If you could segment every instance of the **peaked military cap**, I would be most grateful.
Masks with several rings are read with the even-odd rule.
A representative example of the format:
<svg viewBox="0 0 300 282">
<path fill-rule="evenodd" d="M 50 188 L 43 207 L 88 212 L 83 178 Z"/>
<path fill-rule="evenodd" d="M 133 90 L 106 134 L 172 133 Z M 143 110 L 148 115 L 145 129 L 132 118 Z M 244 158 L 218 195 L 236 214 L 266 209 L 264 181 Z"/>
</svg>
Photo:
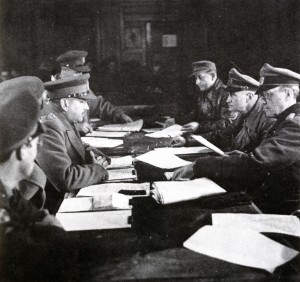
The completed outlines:
<svg viewBox="0 0 300 282">
<path fill-rule="evenodd" d="M 85 65 L 87 54 L 88 56 L 88 52 L 87 51 L 75 50 L 70 50 L 72 51 L 68 51 L 61 55 L 56 59 L 57 63 L 58 61 L 62 67 L 68 67 L 75 70 L 79 72 L 89 72 L 91 71 L 91 67 L 89 65 Z"/>
<path fill-rule="evenodd" d="M 229 72 L 228 78 L 227 89 L 228 91 L 233 92 L 237 92 L 245 90 L 251 90 L 255 91 L 257 90 L 259 86 L 259 82 L 251 77 L 247 75 L 242 74 L 239 72 L 234 68 L 232 68 Z"/>
<path fill-rule="evenodd" d="M 189 76 L 191 77 L 198 74 L 199 72 L 206 71 L 212 71 L 217 72 L 215 63 L 214 63 L 210 61 L 205 61 L 205 60 L 203 61 L 199 61 L 192 63 L 193 73 Z"/>
<path fill-rule="evenodd" d="M 44 91 L 45 90 L 43 82 L 37 77 L 33 76 L 24 76 L 16 78 L 15 78 L 2 82 L 1 85 L 2 93 L 1 91 L 0 95 L 9 95 L 4 93 L 13 93 L 15 88 L 22 88 L 22 91 L 27 92 L 29 92 L 34 95 L 37 99 L 41 98 Z M 14 87 L 11 86 L 13 85 Z"/>
<path fill-rule="evenodd" d="M 64 78 L 53 81 L 46 82 L 44 85 L 46 90 L 48 91 L 48 96 L 50 100 L 56 100 L 64 98 L 75 98 L 85 100 L 96 99 L 96 97 L 93 93 L 89 88 L 89 84 L 88 80 L 90 76 L 89 74 L 83 74 Z"/>
<path fill-rule="evenodd" d="M 41 95 L 43 91 L 43 88 L 40 80 L 35 77 L 20 77 L 0 83 L 0 155 L 2 156 L 13 151 L 23 145 L 37 126 L 40 115 L 40 104 L 36 97 Z"/>
<path fill-rule="evenodd" d="M 262 67 L 260 71 L 260 84 L 258 89 L 256 93 L 259 94 L 263 91 L 270 89 L 275 88 L 281 85 L 299 85 L 300 83 L 300 74 L 297 73 L 287 69 L 281 68 L 276 68 L 266 63 Z"/>
</svg>

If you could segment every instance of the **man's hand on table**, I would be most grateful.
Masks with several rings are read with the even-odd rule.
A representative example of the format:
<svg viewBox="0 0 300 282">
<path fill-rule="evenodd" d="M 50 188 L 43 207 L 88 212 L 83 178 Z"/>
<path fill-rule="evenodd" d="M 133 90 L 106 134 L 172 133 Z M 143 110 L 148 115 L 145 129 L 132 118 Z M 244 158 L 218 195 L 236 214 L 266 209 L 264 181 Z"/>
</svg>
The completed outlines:
<svg viewBox="0 0 300 282">
<path fill-rule="evenodd" d="M 175 136 L 177 137 L 173 137 L 171 141 L 171 147 L 183 147 L 186 143 L 186 139 L 184 137 L 180 136 Z"/>
<path fill-rule="evenodd" d="M 173 182 L 175 180 L 189 180 L 193 178 L 194 178 L 194 172 L 193 168 L 195 163 L 193 163 L 186 166 L 180 168 L 174 171 L 172 178 Z"/>
<path fill-rule="evenodd" d="M 92 163 L 94 164 L 98 164 L 105 168 L 109 167 L 108 166 L 108 163 L 106 158 L 103 156 L 98 155 L 97 157 L 93 151 L 89 151 L 90 153 L 90 155 L 92 159 Z"/>
<path fill-rule="evenodd" d="M 197 122 L 190 122 L 190 123 L 183 125 L 182 129 L 181 129 L 183 133 L 190 133 L 188 134 L 194 133 L 196 132 L 199 126 L 199 123 Z"/>
<path fill-rule="evenodd" d="M 82 132 L 84 134 L 92 133 L 93 131 L 93 129 L 91 125 L 87 122 L 83 122 L 81 123 L 77 123 L 76 126 L 79 132 Z"/>
</svg>

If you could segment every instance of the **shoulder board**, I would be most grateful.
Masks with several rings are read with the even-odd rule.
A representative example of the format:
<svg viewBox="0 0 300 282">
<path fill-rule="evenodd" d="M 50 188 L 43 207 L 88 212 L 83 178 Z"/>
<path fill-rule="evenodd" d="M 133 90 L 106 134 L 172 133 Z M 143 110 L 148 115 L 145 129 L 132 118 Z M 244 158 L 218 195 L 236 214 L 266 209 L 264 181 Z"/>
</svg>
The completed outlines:
<svg viewBox="0 0 300 282">
<path fill-rule="evenodd" d="M 56 115 L 52 113 L 48 114 L 46 117 L 45 115 L 45 120 L 53 120 L 57 119 Z"/>
</svg>

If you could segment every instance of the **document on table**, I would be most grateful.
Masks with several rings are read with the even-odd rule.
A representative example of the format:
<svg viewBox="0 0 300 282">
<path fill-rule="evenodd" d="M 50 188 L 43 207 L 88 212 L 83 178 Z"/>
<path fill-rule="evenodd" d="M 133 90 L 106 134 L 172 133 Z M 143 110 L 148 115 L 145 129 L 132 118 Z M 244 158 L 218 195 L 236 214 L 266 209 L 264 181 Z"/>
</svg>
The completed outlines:
<svg viewBox="0 0 300 282">
<path fill-rule="evenodd" d="M 123 145 L 123 140 L 117 139 L 100 138 L 96 137 L 81 137 L 82 141 L 82 142 L 87 143 L 92 146 L 98 148 L 111 148 Z"/>
<path fill-rule="evenodd" d="M 154 151 L 150 151 L 146 153 L 135 158 L 138 160 L 149 164 L 162 169 L 175 169 L 186 165 L 191 164 L 191 162 L 181 159 L 173 154 L 165 152 Z"/>
<path fill-rule="evenodd" d="M 104 132 L 112 131 L 131 132 L 140 131 L 143 125 L 143 120 L 141 119 L 138 120 L 130 123 L 120 124 L 111 124 L 102 126 L 97 128 L 98 131 L 106 131 Z"/>
<path fill-rule="evenodd" d="M 125 180 L 136 180 L 137 178 L 136 173 L 135 175 L 135 170 L 131 168 L 126 168 L 122 169 L 114 169 L 108 170 L 109 179 L 106 182 Z"/>
<path fill-rule="evenodd" d="M 56 217 L 60 222 L 66 231 L 74 231 L 93 230 L 112 229 L 125 228 L 129 228 L 132 226 L 127 222 L 129 222 L 129 218 L 132 214 L 131 210 L 114 210 L 110 211 L 87 212 L 77 213 L 57 213 Z"/>
<path fill-rule="evenodd" d="M 133 167 L 133 159 L 131 155 L 122 157 L 115 158 L 111 158 L 111 163 L 108 167 L 107 169 L 120 168 Z"/>
<path fill-rule="evenodd" d="M 123 138 L 129 135 L 131 133 L 129 132 L 113 132 L 107 131 L 109 132 L 101 131 L 92 131 L 94 132 L 84 135 L 87 137 L 94 137 L 111 138 Z"/>
<path fill-rule="evenodd" d="M 238 228 L 249 229 L 259 232 L 263 232 L 280 233 L 300 237 L 300 220 L 296 216 L 284 215 L 260 214 L 232 214 L 228 213 L 224 214 L 220 213 L 215 213 L 217 214 L 212 214 L 212 218 L 213 226 L 224 226 L 222 227 L 230 226 L 234 226 Z"/>
<path fill-rule="evenodd" d="M 156 148 L 153 150 L 160 152 L 164 152 L 171 153 L 175 155 L 189 155 L 209 153 L 213 152 L 212 150 L 204 146 L 201 146 L 197 147 L 170 147 L 160 148 Z"/>
<path fill-rule="evenodd" d="M 181 130 L 182 126 L 177 124 L 171 126 L 161 130 L 153 133 L 147 134 L 144 136 L 155 138 L 164 138 L 173 137 L 177 136 L 182 135 L 183 132 Z"/>
<path fill-rule="evenodd" d="M 209 256 L 233 263 L 245 266 L 263 269 L 271 273 L 273 273 L 277 267 L 293 259 L 298 253 L 298 252 L 274 241 L 255 231 L 245 229 L 217 227 L 213 226 L 205 226 L 200 229 L 187 240 L 184 242 L 183 246 L 193 251 Z"/>
<path fill-rule="evenodd" d="M 105 183 L 101 184 L 95 185 L 90 186 L 80 189 L 76 197 L 93 197 L 93 205 L 94 209 L 104 208 L 108 207 L 117 206 L 112 203 L 113 199 L 112 200 L 113 194 L 117 193 L 121 190 L 137 190 L 146 191 L 146 195 L 150 195 L 150 183 Z"/>
<path fill-rule="evenodd" d="M 68 198 L 64 199 L 58 211 L 58 213 L 69 212 L 90 211 L 94 210 L 93 209 L 93 198 L 91 197 L 86 197 L 84 198 Z"/>
<path fill-rule="evenodd" d="M 194 180 L 186 181 L 164 181 L 154 182 L 152 186 L 154 190 L 151 190 L 151 196 L 159 203 L 163 204 L 167 204 L 196 199 L 201 197 L 210 195 L 217 194 L 225 193 L 226 191 L 214 182 L 209 179 L 205 178 L 199 178 Z"/>
<path fill-rule="evenodd" d="M 200 143 L 213 151 L 220 155 L 225 155 L 225 153 L 220 149 L 211 143 L 201 136 L 197 135 L 191 135 L 192 139 L 193 138 Z"/>
</svg>

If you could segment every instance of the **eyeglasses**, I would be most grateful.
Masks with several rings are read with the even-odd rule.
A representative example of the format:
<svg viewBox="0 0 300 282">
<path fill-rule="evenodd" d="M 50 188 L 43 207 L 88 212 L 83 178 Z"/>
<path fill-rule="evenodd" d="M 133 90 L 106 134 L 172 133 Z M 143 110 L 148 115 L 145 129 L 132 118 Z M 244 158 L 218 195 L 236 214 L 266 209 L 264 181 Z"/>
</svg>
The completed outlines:
<svg viewBox="0 0 300 282">
<path fill-rule="evenodd" d="M 32 135 L 28 137 L 27 141 L 25 143 L 26 146 L 30 146 L 31 148 L 32 144 L 31 145 L 32 140 L 33 140 L 38 137 L 42 134 L 44 133 L 44 129 L 43 125 L 39 122 L 38 123 L 36 130 Z M 43 143 L 41 137 L 38 141 L 38 147 L 42 146 Z"/>
</svg>

